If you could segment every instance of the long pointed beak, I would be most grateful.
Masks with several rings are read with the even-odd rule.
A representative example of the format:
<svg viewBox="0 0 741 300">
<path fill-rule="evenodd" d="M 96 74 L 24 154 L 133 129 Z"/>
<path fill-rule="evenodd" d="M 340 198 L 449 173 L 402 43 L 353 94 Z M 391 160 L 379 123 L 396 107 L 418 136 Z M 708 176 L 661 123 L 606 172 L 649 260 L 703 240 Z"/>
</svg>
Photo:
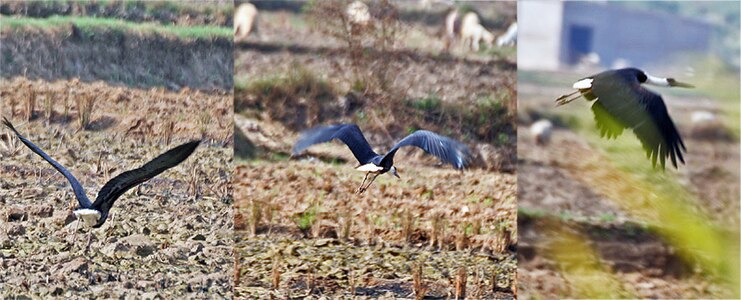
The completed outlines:
<svg viewBox="0 0 741 300">
<path fill-rule="evenodd" d="M 667 82 L 668 80 L 670 86 L 675 87 L 694 88 L 695 86 L 691 84 L 681 82 L 677 81 L 672 78 L 667 79 Z"/>
</svg>

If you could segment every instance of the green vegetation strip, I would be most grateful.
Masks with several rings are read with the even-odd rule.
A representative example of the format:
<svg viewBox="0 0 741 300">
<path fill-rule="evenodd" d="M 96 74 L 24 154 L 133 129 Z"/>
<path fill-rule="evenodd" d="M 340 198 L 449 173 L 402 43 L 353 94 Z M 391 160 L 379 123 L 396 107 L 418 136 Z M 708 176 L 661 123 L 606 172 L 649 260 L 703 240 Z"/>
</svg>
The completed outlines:
<svg viewBox="0 0 741 300">
<path fill-rule="evenodd" d="M 110 18 L 77 17 L 59 16 L 54 16 L 47 18 L 29 18 L 25 17 L 17 18 L 12 18 L 4 17 L 0 19 L 0 30 L 19 29 L 30 27 L 45 28 L 54 28 L 67 25 L 74 25 L 80 29 L 83 33 L 89 33 L 94 30 L 104 28 L 119 31 L 123 31 L 147 33 L 151 32 L 160 34 L 173 36 L 184 39 L 223 38 L 232 38 L 232 28 L 213 26 L 183 26 L 161 25 L 154 23 L 141 23 L 129 22 L 118 19 Z"/>
</svg>

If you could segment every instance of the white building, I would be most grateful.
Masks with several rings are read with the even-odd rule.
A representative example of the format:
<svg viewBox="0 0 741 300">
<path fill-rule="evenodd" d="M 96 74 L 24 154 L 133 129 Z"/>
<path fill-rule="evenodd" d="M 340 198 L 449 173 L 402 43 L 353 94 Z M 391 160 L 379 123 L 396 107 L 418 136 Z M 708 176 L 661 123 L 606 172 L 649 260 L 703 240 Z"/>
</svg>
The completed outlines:
<svg viewBox="0 0 741 300">
<path fill-rule="evenodd" d="M 520 26 L 518 36 L 518 68 L 524 69 L 553 70 L 572 67 L 586 60 L 605 68 L 626 64 L 638 67 L 670 61 L 674 55 L 684 53 L 708 53 L 712 28 L 710 24 L 699 21 L 665 13 L 633 10 L 603 2 L 520 1 L 518 5 L 518 22 Z"/>
</svg>

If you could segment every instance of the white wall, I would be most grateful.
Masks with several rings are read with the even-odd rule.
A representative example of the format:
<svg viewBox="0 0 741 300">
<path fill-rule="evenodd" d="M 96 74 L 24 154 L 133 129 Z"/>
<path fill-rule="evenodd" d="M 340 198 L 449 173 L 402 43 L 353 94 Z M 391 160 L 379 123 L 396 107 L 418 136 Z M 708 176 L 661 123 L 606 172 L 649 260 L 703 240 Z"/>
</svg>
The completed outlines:
<svg viewBox="0 0 741 300">
<path fill-rule="evenodd" d="M 555 70 L 559 68 L 559 56 L 561 37 L 561 31 L 563 11 L 563 4 L 559 1 L 518 1 L 518 51 L 517 60 L 519 69 L 528 70 Z"/>
</svg>

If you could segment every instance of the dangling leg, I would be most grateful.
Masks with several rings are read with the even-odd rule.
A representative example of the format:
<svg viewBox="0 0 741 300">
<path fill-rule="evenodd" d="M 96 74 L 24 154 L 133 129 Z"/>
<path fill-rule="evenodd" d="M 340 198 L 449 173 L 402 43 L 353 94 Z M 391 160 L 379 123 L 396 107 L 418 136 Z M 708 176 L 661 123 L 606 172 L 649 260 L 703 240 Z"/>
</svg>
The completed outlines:
<svg viewBox="0 0 741 300">
<path fill-rule="evenodd" d="M 87 252 L 89 248 L 91 242 L 91 238 L 93 230 L 92 228 L 89 230 L 88 237 L 85 248 L 85 252 Z"/>
<path fill-rule="evenodd" d="M 73 246 L 76 241 L 76 236 L 79 226 L 80 220 L 78 219 L 75 221 L 77 222 L 74 228 L 73 235 Z M 70 250 L 72 249 L 71 247 Z"/>
<path fill-rule="evenodd" d="M 356 193 L 358 194 L 362 193 L 363 189 L 363 185 L 364 185 L 368 177 L 368 175 L 371 173 L 366 173 L 366 174 L 363 181 L 360 186 L 357 190 Z"/>
<path fill-rule="evenodd" d="M 581 95 L 580 90 L 578 90 L 570 94 L 560 96 L 555 102 L 556 102 L 556 106 L 560 106 L 568 103 L 577 99 L 582 96 Z M 568 98 L 578 93 L 580 93 L 579 94 L 570 99 Z"/>
<path fill-rule="evenodd" d="M 362 190 L 359 192 L 361 193 L 365 191 L 366 189 L 367 191 L 367 189 L 380 174 L 375 174 L 370 181 L 365 187 L 362 187 Z"/>
</svg>

